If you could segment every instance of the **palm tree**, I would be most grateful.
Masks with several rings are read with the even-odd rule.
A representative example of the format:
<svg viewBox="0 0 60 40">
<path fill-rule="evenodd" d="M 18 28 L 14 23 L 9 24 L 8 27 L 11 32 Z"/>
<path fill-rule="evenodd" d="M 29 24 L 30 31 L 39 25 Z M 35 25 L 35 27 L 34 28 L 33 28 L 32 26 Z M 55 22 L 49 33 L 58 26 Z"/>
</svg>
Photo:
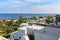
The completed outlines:
<svg viewBox="0 0 60 40">
<path fill-rule="evenodd" d="M 34 15 L 32 18 L 33 20 L 37 20 L 37 19 Z"/>
<path fill-rule="evenodd" d="M 51 16 L 47 16 L 46 23 L 49 23 L 47 24 L 52 23 L 53 23 L 53 17 Z"/>
<path fill-rule="evenodd" d="M 41 18 L 45 18 L 42 16 L 38 17 Z"/>
<path fill-rule="evenodd" d="M 9 26 L 13 26 L 14 24 L 14 20 L 12 18 L 11 21 L 7 22 L 8 27 Z"/>
</svg>

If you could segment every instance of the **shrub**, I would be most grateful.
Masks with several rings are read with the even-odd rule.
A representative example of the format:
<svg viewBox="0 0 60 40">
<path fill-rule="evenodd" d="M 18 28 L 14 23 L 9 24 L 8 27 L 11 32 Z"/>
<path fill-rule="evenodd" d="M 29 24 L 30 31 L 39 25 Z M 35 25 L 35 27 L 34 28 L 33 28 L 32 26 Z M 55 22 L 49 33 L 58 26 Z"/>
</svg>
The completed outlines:
<svg viewBox="0 0 60 40">
<path fill-rule="evenodd" d="M 34 40 L 34 35 L 28 34 L 30 35 L 28 35 L 30 40 Z"/>
</svg>

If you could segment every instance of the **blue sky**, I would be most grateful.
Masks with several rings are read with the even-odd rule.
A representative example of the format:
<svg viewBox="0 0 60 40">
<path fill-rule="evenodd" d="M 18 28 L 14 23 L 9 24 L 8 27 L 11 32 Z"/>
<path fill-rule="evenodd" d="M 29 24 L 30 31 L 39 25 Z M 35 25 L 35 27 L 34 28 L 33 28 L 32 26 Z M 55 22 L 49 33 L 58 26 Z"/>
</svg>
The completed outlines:
<svg viewBox="0 0 60 40">
<path fill-rule="evenodd" d="M 60 0 L 0 0 L 0 13 L 60 13 Z"/>
</svg>

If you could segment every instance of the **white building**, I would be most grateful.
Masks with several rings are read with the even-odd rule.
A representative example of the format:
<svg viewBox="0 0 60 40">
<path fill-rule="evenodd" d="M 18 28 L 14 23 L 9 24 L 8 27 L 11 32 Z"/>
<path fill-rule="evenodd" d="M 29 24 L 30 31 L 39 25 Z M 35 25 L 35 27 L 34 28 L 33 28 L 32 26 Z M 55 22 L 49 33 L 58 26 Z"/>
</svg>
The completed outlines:
<svg viewBox="0 0 60 40">
<path fill-rule="evenodd" d="M 34 33 L 35 40 L 59 40 L 60 35 L 59 37 L 60 33 L 60 28 L 53 28 L 47 27 L 45 28 L 44 28 L 40 30 L 35 30 Z"/>
<path fill-rule="evenodd" d="M 20 24 L 20 26 L 16 32 L 11 33 L 10 38 L 10 40 L 24 40 L 26 39 L 23 39 L 26 38 L 24 35 L 28 35 L 29 34 L 34 35 L 34 39 L 37 40 L 60 40 L 60 28 L 53 28 L 49 27 L 45 26 L 47 27 L 43 26 L 33 25 L 28 25 L 27 23 L 24 23 Z M 28 37 L 26 40 L 29 40 Z M 23 35 L 25 37 L 23 38 Z"/>
<path fill-rule="evenodd" d="M 23 23 L 22 22 L 21 27 L 18 28 L 18 30 L 12 33 L 11 32 L 10 39 L 11 40 L 20 40 L 23 35 L 27 34 L 27 25 L 24 25 L 27 23 Z M 23 25 L 22 26 L 22 24 L 23 24 Z M 24 26 L 26 27 L 23 27 Z"/>
</svg>

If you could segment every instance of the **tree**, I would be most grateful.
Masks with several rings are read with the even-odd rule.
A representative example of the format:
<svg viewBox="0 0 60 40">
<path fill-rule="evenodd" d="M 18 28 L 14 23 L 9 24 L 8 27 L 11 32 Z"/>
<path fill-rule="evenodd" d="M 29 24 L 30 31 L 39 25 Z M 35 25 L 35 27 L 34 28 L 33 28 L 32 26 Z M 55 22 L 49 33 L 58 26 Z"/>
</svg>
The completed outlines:
<svg viewBox="0 0 60 40">
<path fill-rule="evenodd" d="M 30 40 L 34 40 L 34 35 L 28 34 L 28 36 Z"/>
<path fill-rule="evenodd" d="M 0 21 L 0 32 L 2 29 L 2 32 L 0 34 L 1 35 L 8 38 L 10 36 L 10 32 L 11 33 L 18 30 L 19 24 L 27 22 L 29 19 L 30 18 L 23 18 L 21 15 L 19 19 L 16 20 L 18 21 L 14 22 L 14 19 L 9 20 L 11 21 L 4 20 Z"/>
<path fill-rule="evenodd" d="M 18 26 L 20 24 L 23 23 L 23 17 L 21 15 L 20 17 L 16 23 L 17 23 Z"/>
<path fill-rule="evenodd" d="M 52 23 L 53 23 L 53 17 L 51 16 L 47 16 L 46 23 L 49 23 L 47 24 Z"/>
<path fill-rule="evenodd" d="M 15 20 L 11 19 L 12 20 L 7 23 L 8 26 L 12 26 L 14 22 L 13 21 Z"/>
<path fill-rule="evenodd" d="M 37 20 L 37 19 L 34 15 L 32 18 L 33 20 Z"/>
<path fill-rule="evenodd" d="M 41 18 L 45 18 L 42 16 L 38 17 Z"/>
<path fill-rule="evenodd" d="M 17 22 L 18 24 L 25 23 L 29 20 L 27 18 L 23 18 L 21 15 Z"/>
</svg>

